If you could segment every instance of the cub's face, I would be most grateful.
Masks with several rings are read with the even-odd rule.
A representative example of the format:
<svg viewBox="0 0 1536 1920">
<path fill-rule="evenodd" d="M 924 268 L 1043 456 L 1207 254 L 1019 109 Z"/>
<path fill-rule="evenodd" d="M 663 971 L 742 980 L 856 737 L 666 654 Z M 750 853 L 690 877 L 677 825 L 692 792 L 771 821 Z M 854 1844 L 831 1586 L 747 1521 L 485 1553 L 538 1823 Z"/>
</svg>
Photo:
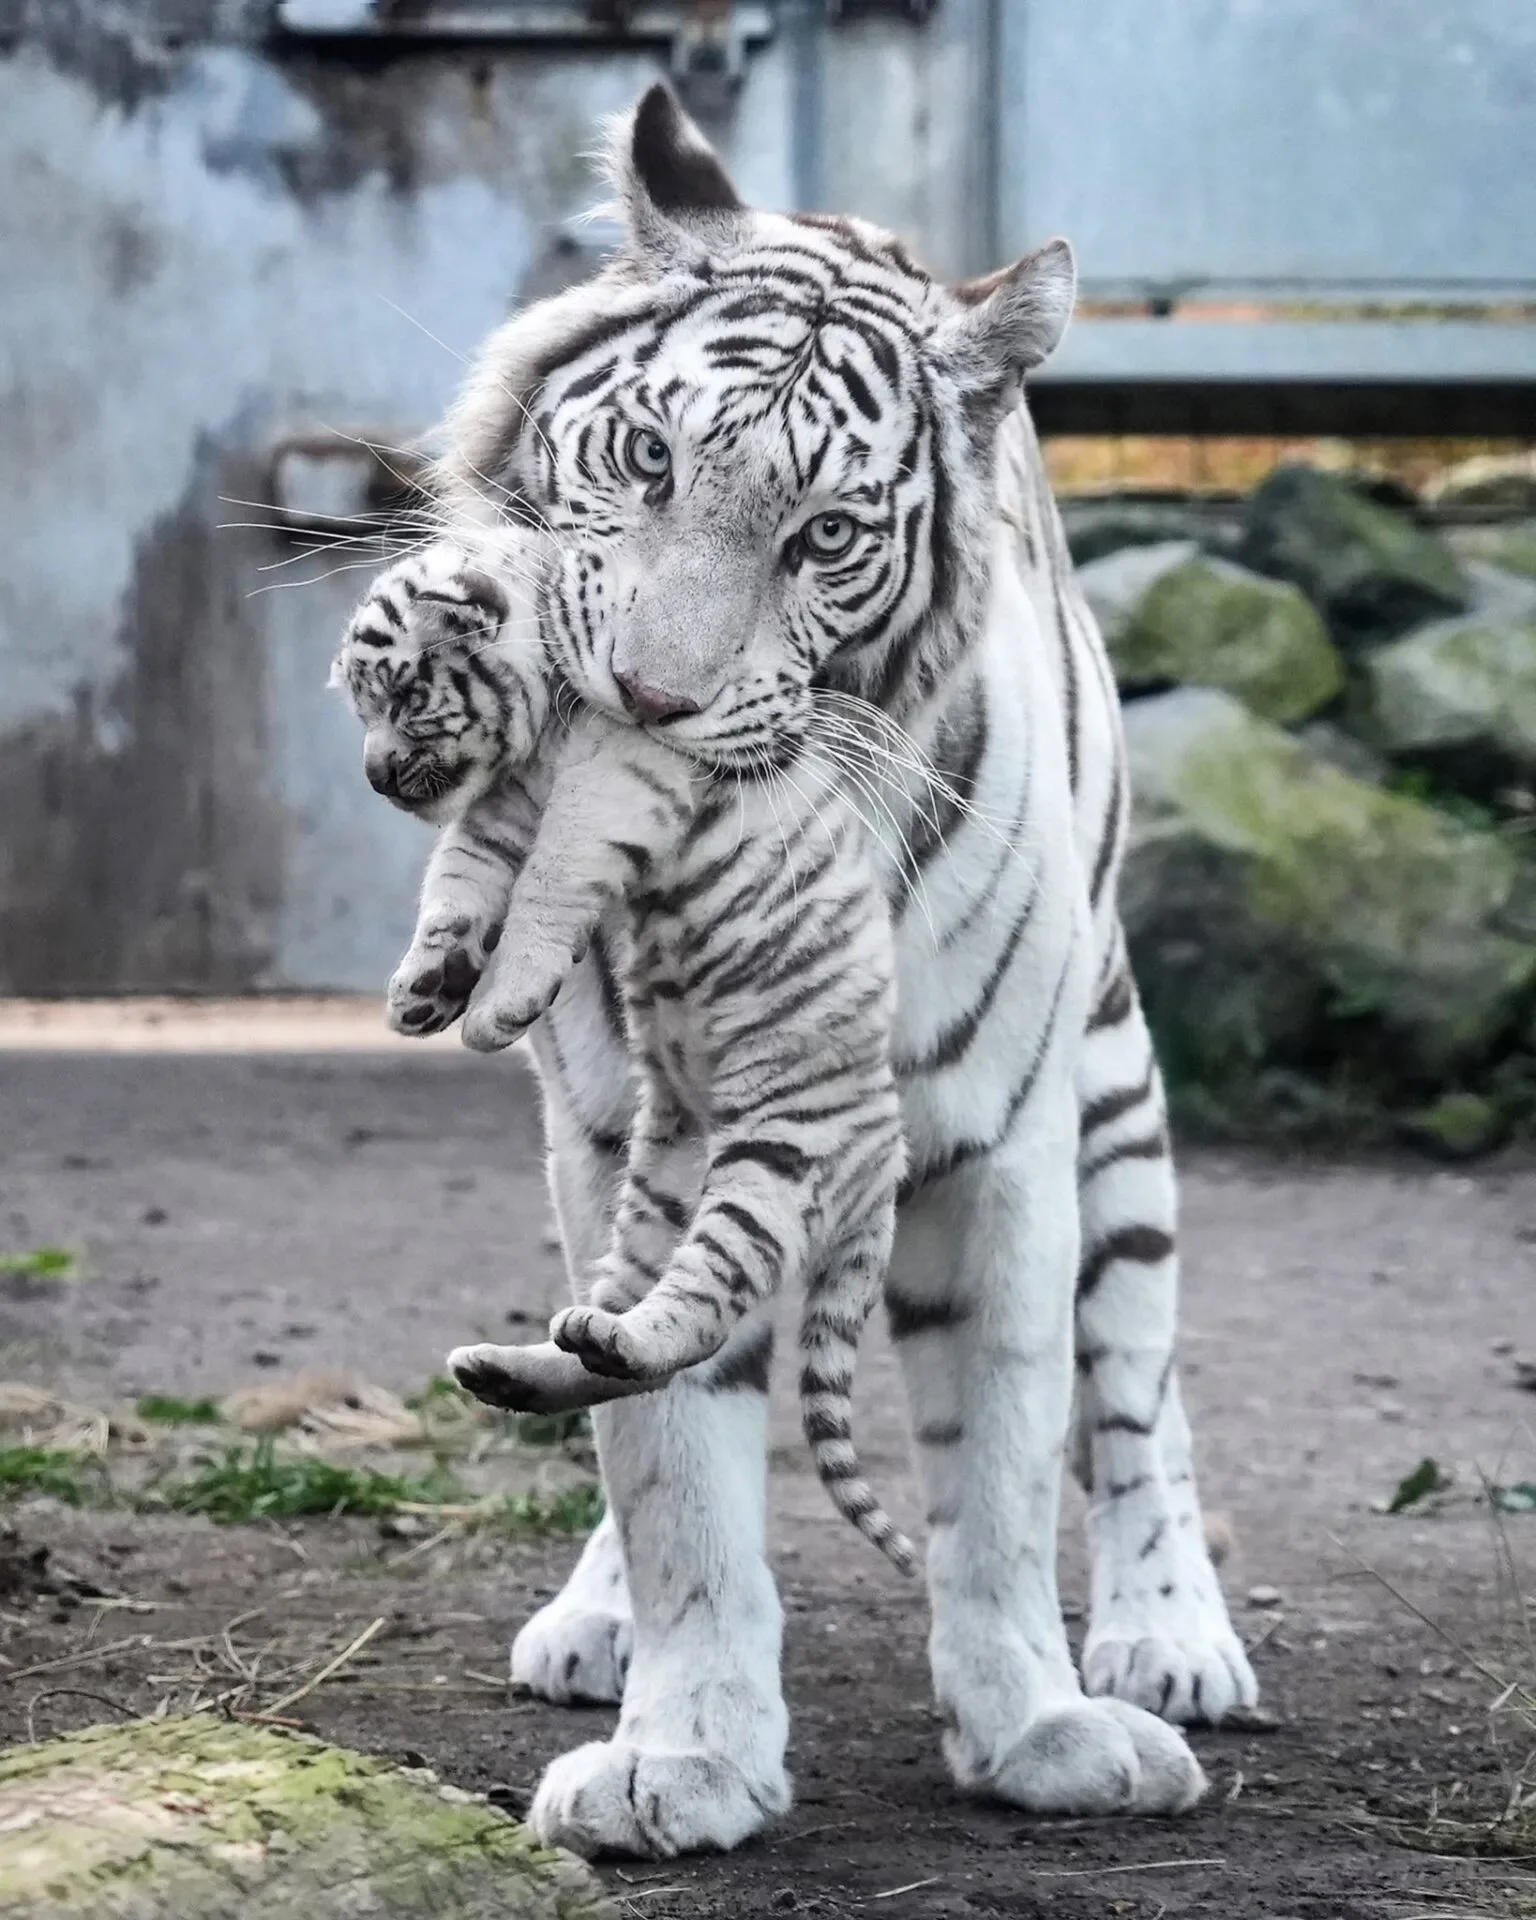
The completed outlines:
<svg viewBox="0 0 1536 1920">
<path fill-rule="evenodd" d="M 513 632 L 513 611 L 505 589 L 462 557 L 431 554 L 405 561 L 381 577 L 356 611 L 332 666 L 331 684 L 343 690 L 365 728 L 364 771 L 373 789 L 406 812 L 438 823 L 456 817 L 531 751 L 527 713 L 528 653 L 537 643 L 528 632 Z"/>
</svg>

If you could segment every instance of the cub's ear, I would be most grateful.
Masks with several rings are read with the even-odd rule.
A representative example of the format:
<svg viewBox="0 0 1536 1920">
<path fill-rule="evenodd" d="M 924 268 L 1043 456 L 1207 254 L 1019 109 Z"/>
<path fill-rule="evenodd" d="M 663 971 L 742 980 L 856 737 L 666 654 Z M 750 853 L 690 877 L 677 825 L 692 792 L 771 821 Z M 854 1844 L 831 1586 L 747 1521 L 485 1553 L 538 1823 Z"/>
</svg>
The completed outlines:
<svg viewBox="0 0 1536 1920">
<path fill-rule="evenodd" d="M 657 83 L 646 92 L 636 107 L 613 124 L 609 134 L 606 173 L 618 193 L 634 251 L 657 272 L 706 257 L 711 247 L 729 241 L 745 208 L 713 148 L 665 84 Z"/>
<path fill-rule="evenodd" d="M 995 393 L 1000 406 L 1011 403 L 1027 371 L 1041 364 L 1058 345 L 1069 321 L 1075 300 L 1075 265 L 1069 243 L 1057 238 L 999 273 L 951 289 L 965 310 L 944 322 L 935 332 L 934 345 L 952 369 L 965 392 L 980 397 Z"/>
<path fill-rule="evenodd" d="M 326 683 L 327 689 L 341 689 L 345 683 L 341 656 L 338 652 L 331 662 Z"/>
</svg>

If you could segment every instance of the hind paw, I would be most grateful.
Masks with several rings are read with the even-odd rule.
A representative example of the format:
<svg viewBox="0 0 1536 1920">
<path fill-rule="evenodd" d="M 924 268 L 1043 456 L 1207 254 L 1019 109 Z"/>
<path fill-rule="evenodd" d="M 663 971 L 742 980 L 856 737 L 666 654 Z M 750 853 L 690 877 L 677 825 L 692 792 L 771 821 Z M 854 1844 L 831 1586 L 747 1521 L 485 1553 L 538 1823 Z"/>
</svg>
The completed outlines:
<svg viewBox="0 0 1536 1920">
<path fill-rule="evenodd" d="M 553 1342 L 591 1373 L 625 1381 L 656 1381 L 666 1377 L 672 1369 L 646 1342 L 637 1337 L 626 1316 L 588 1305 L 579 1305 L 561 1310 L 551 1321 L 550 1331 Z"/>
<path fill-rule="evenodd" d="M 990 1776 L 974 1784 L 984 1793 L 1038 1814 L 1071 1815 L 1133 1814 L 1170 1815 L 1185 1812 L 1197 1802 L 1207 1787 L 1202 1770 L 1182 1736 L 1160 1719 L 1116 1699 L 1081 1701 L 1044 1714 L 1034 1721 Z"/>
</svg>

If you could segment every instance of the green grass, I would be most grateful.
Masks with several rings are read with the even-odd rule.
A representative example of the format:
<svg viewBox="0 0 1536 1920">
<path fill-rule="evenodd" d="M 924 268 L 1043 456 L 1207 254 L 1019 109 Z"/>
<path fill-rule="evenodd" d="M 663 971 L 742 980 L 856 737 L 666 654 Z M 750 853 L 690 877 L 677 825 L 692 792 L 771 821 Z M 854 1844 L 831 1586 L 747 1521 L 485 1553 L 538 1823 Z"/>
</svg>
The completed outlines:
<svg viewBox="0 0 1536 1920">
<path fill-rule="evenodd" d="M 591 1423 L 586 1411 L 577 1410 L 556 1414 L 519 1414 L 512 1416 L 513 1429 L 519 1442 L 530 1447 L 560 1448 L 570 1441 L 591 1440 Z"/>
<path fill-rule="evenodd" d="M 260 1519 L 352 1514 L 383 1516 L 395 1512 L 402 1503 L 443 1504 L 464 1499 L 462 1491 L 442 1472 L 421 1479 L 383 1474 L 368 1468 L 343 1467 L 315 1457 L 279 1457 L 270 1439 L 263 1439 L 250 1448 L 236 1446 L 182 1478 L 161 1478 L 148 1491 L 150 1502 L 180 1512 L 205 1515 L 219 1524 L 236 1524 Z"/>
<path fill-rule="evenodd" d="M 17 1276 L 36 1279 L 65 1280 L 76 1276 L 79 1266 L 79 1256 L 71 1250 L 55 1246 L 45 1246 L 24 1252 L 0 1254 L 0 1275 Z"/>
<path fill-rule="evenodd" d="M 591 1423 L 586 1412 L 578 1410 L 554 1415 L 520 1414 L 504 1416 L 513 1435 L 523 1446 L 556 1449 L 574 1441 L 591 1441 Z M 479 1414 L 485 1411 L 449 1377 L 434 1376 L 419 1390 L 405 1396 L 405 1406 L 421 1415 L 429 1429 L 435 1416 L 450 1420 Z"/>
<path fill-rule="evenodd" d="M 10 1445 L 0 1447 L 0 1498 L 47 1496 L 76 1507 L 110 1502 L 111 1488 L 104 1466 L 94 1456 L 40 1446 Z"/>
<path fill-rule="evenodd" d="M 1401 1480 L 1386 1506 L 1386 1512 L 1393 1515 L 1413 1510 L 1430 1496 L 1448 1489 L 1451 1483 L 1450 1476 L 1444 1472 L 1433 1458 L 1426 1457 L 1406 1476 Z"/>
<path fill-rule="evenodd" d="M 138 1418 L 148 1423 L 168 1425 L 221 1425 L 223 1417 L 217 1402 L 209 1398 L 191 1399 L 175 1395 L 154 1394 L 141 1397 L 135 1405 Z"/>
<path fill-rule="evenodd" d="M 532 1491 L 506 1497 L 488 1510 L 486 1524 L 497 1531 L 514 1536 L 562 1534 L 573 1535 L 591 1533 L 603 1516 L 604 1500 L 601 1486 L 595 1483 L 569 1488 L 551 1496 Z"/>
<path fill-rule="evenodd" d="M 390 1516 L 403 1506 L 460 1509 L 465 1520 L 510 1538 L 585 1534 L 594 1528 L 603 1514 L 603 1493 L 597 1484 L 583 1484 L 549 1494 L 534 1490 L 477 1503 L 442 1467 L 422 1477 L 381 1473 L 371 1468 L 345 1466 L 311 1456 L 279 1456 L 271 1438 L 236 1445 L 180 1474 L 171 1470 L 151 1481 L 137 1498 L 122 1495 L 122 1504 L 150 1511 L 171 1511 L 204 1516 L 221 1525 L 312 1516 Z M 0 1500 L 47 1496 L 74 1507 L 117 1505 L 120 1500 L 104 1462 L 91 1455 L 40 1446 L 0 1446 Z M 160 1418 L 191 1424 L 203 1414 L 190 1411 L 213 1403 L 170 1402 L 181 1411 Z"/>
</svg>

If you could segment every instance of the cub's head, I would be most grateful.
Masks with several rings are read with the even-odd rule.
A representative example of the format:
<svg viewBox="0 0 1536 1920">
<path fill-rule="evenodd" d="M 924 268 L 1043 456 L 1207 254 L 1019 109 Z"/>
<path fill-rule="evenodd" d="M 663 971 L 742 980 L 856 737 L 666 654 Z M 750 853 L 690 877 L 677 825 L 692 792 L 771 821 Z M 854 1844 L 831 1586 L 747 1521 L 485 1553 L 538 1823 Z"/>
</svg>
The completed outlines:
<svg viewBox="0 0 1536 1920">
<path fill-rule="evenodd" d="M 697 758 L 747 771 L 785 760 L 825 701 L 852 693 L 902 715 L 930 693 L 977 630 L 989 568 L 997 428 L 1019 400 L 1023 375 L 1054 347 L 1069 318 L 1074 284 L 1070 249 L 1057 241 L 987 281 L 953 289 L 933 281 L 892 237 L 859 221 L 763 213 L 744 207 L 713 151 L 660 85 L 616 129 L 610 161 L 629 235 L 624 251 L 593 281 L 525 311 L 489 340 L 451 419 L 443 480 L 449 515 L 490 550 L 501 532 L 539 546 L 538 617 L 550 658 L 590 703 L 649 727 Z"/>
<path fill-rule="evenodd" d="M 332 666 L 330 684 L 343 690 L 365 727 L 364 771 L 374 789 L 402 809 L 441 822 L 453 817 L 528 758 L 546 715 L 548 699 L 534 620 L 518 612 L 510 590 L 454 549 L 435 547 L 383 574 L 353 615 Z"/>
</svg>

